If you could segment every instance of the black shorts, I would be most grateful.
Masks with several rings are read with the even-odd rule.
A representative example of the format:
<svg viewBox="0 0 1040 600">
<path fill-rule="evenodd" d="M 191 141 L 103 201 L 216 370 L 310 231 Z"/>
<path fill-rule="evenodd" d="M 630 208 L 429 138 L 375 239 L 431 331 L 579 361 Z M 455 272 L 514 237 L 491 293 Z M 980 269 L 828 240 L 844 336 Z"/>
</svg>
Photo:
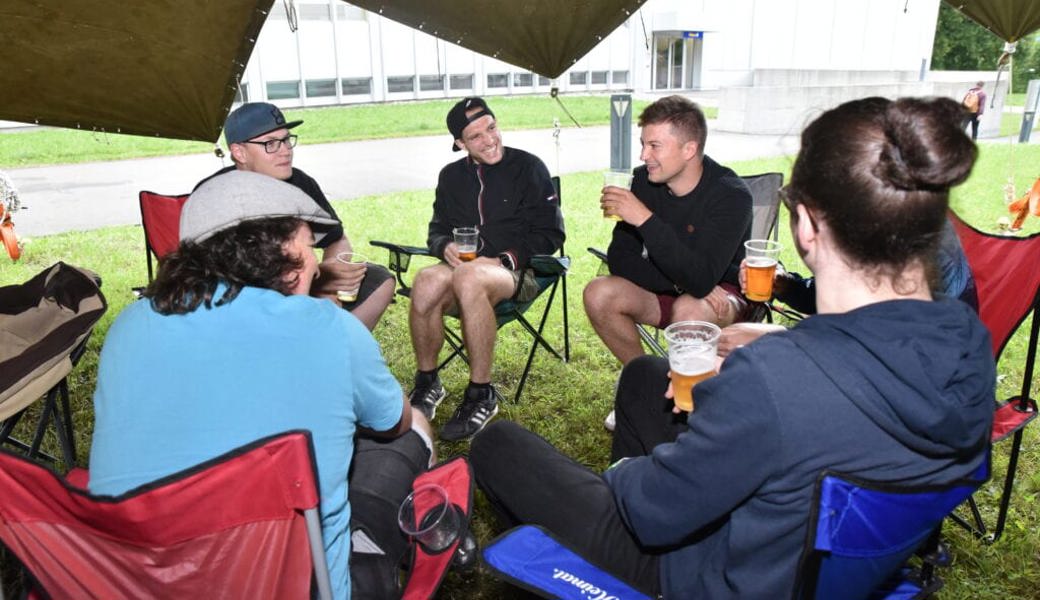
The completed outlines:
<svg viewBox="0 0 1040 600">
<path fill-rule="evenodd" d="M 351 311 L 366 300 L 378 288 L 386 281 L 394 277 L 386 267 L 371 263 L 366 263 L 366 268 L 365 276 L 361 283 L 356 299 L 352 302 L 344 302 L 342 305 L 346 310 Z"/>
</svg>

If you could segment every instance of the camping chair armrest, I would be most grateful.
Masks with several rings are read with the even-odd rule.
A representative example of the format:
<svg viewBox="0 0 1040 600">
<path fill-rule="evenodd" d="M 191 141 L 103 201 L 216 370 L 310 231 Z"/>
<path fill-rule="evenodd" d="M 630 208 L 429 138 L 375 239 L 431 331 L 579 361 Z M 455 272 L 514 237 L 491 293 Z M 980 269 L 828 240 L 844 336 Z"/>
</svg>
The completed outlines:
<svg viewBox="0 0 1040 600">
<path fill-rule="evenodd" d="M 597 248 L 589 247 L 587 249 L 589 253 L 596 257 L 600 260 L 605 263 L 607 262 L 607 255 L 604 251 Z"/>
<path fill-rule="evenodd" d="M 410 287 L 403 278 L 404 273 L 408 271 L 412 256 L 433 256 L 427 247 L 403 245 L 374 240 L 369 243 L 376 247 L 385 248 L 388 252 L 388 260 L 387 265 L 390 271 L 394 273 L 399 285 L 398 293 L 407 296 L 410 292 Z"/>
<path fill-rule="evenodd" d="M 541 276 L 551 276 L 564 274 L 568 271 L 570 264 L 570 258 L 565 256 L 545 255 L 532 255 L 529 260 L 529 265 L 536 275 Z"/>
<path fill-rule="evenodd" d="M 370 243 L 372 246 L 384 248 L 393 253 L 398 253 L 409 256 L 432 256 L 428 248 L 424 246 L 411 246 L 382 241 L 371 241 Z"/>
</svg>

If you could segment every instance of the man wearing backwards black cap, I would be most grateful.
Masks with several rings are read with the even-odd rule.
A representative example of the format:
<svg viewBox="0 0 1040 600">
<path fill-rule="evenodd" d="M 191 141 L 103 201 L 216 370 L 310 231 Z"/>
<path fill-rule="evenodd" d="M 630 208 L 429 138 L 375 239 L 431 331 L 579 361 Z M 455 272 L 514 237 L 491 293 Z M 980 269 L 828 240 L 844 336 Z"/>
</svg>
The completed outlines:
<svg viewBox="0 0 1040 600">
<path fill-rule="evenodd" d="M 494 113 L 481 98 L 464 98 L 449 111 L 446 124 L 453 137 L 452 151 L 466 150 L 467 156 L 444 167 L 440 172 L 427 243 L 432 254 L 444 262 L 421 270 L 416 276 L 412 291 L 409 321 L 418 370 L 409 401 L 432 420 L 437 406 L 447 395 L 437 375 L 437 358 L 444 341 L 443 315 L 460 314 L 464 340 L 470 359 L 470 380 L 462 402 L 440 433 L 443 440 L 467 439 L 479 431 L 497 412 L 497 396 L 489 381 L 496 334 L 495 304 L 510 297 L 522 301 L 533 299 L 538 290 L 527 264 L 531 255 L 554 253 L 564 241 L 564 228 L 557 195 L 544 162 L 527 152 L 503 146 Z M 478 227 L 479 231 L 477 258 L 464 263 L 453 239 L 453 227 Z"/>
<path fill-rule="evenodd" d="M 180 217 L 180 248 L 166 259 L 142 300 L 125 308 L 108 332 L 99 365 L 89 489 L 100 494 L 117 494 L 210 459 L 260 438 L 296 428 L 311 431 L 320 486 L 322 534 L 335 596 L 358 598 L 390 598 L 395 591 L 373 591 L 370 570 L 359 565 L 383 562 L 392 579 L 408 544 L 396 524 L 397 507 L 407 494 L 414 478 L 431 461 L 432 432 L 420 412 L 408 406 L 372 335 L 359 321 L 325 300 L 307 297 L 318 267 L 312 245 L 339 223 L 296 187 L 252 172 L 235 171 L 212 178 L 193 192 Z M 362 426 L 392 440 L 354 434 Z M 367 544 L 350 544 L 365 535 Z M 376 546 L 380 554 L 361 553 Z"/>
<path fill-rule="evenodd" d="M 394 295 L 394 279 L 386 268 L 372 264 L 344 264 L 336 260 L 336 254 L 352 251 L 351 245 L 333 208 L 315 180 L 299 169 L 293 167 L 293 150 L 297 137 L 288 131 L 302 124 L 302 120 L 287 122 L 281 110 L 272 104 L 256 102 L 244 104 L 229 115 L 225 123 L 224 134 L 234 166 L 224 168 L 199 183 L 196 188 L 212 177 L 235 169 L 260 173 L 287 182 L 301 189 L 323 210 L 337 220 L 337 224 L 316 247 L 324 249 L 319 278 L 312 285 L 312 295 L 336 299 L 337 290 L 359 289 L 356 301 L 342 304 L 372 331 Z"/>
</svg>

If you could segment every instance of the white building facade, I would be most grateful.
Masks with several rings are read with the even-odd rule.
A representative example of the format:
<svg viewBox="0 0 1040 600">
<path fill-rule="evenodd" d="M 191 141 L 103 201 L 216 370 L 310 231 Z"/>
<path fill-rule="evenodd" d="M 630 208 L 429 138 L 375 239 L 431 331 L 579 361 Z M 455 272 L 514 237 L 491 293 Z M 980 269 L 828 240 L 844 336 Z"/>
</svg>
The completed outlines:
<svg viewBox="0 0 1040 600">
<path fill-rule="evenodd" d="M 600 93 L 629 91 L 639 95 L 712 92 L 718 100 L 720 129 L 748 133 L 789 133 L 813 111 L 831 107 L 844 100 L 871 95 L 963 95 L 962 81 L 934 82 L 929 70 L 940 0 L 651 0 L 555 81 L 471 51 L 338 0 L 294 0 L 296 31 L 291 30 L 284 3 L 275 2 L 241 82 L 238 101 L 269 101 L 284 107 L 297 107 L 461 97 L 469 95 L 546 94 L 555 86 L 562 93 Z M 566 10 L 567 0 L 560 0 L 560 10 Z"/>
</svg>

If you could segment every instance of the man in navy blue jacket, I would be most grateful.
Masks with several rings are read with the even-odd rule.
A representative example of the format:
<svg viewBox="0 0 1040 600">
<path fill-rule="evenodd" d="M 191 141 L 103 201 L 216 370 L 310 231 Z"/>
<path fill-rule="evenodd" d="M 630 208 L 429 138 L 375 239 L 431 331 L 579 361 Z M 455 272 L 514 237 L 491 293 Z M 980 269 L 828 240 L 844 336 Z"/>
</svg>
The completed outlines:
<svg viewBox="0 0 1040 600">
<path fill-rule="evenodd" d="M 409 396 L 412 404 L 432 420 L 446 393 L 437 375 L 437 358 L 444 341 L 443 315 L 452 314 L 461 317 L 464 341 L 470 361 L 470 380 L 461 403 L 439 434 L 445 440 L 469 439 L 497 414 L 497 395 L 491 384 L 491 367 L 497 329 L 494 306 L 505 299 L 532 300 L 539 290 L 528 264 L 532 255 L 554 253 L 565 240 L 558 196 L 544 163 L 529 152 L 503 146 L 495 115 L 481 98 L 465 98 L 452 107 L 446 121 L 453 138 L 452 151 L 466 150 L 467 156 L 444 167 L 439 176 L 427 244 L 432 254 L 443 261 L 418 272 L 412 290 L 409 323 L 417 364 L 414 387 Z M 453 237 L 453 228 L 476 226 L 480 235 L 475 259 L 461 255 Z"/>
<path fill-rule="evenodd" d="M 864 478 L 912 485 L 945 484 L 971 476 L 987 459 L 994 400 L 995 372 L 988 332 L 967 304 L 931 293 L 928 275 L 945 219 L 949 188 L 967 179 L 978 151 L 956 125 L 960 107 L 950 100 L 868 98 L 847 103 L 822 115 L 805 130 L 788 191 L 793 242 L 816 278 L 818 312 L 787 331 L 766 336 L 728 355 L 719 374 L 696 385 L 696 411 L 678 421 L 663 358 L 641 357 L 623 369 L 616 401 L 617 421 L 612 450 L 614 464 L 603 476 L 560 454 L 539 436 L 507 421 L 493 424 L 474 439 L 470 455 L 477 482 L 506 525 L 535 522 L 591 561 L 647 593 L 675 599 L 767 599 L 791 597 L 818 475 L 829 469 Z M 862 598 L 871 590 L 849 590 Z"/>
</svg>

